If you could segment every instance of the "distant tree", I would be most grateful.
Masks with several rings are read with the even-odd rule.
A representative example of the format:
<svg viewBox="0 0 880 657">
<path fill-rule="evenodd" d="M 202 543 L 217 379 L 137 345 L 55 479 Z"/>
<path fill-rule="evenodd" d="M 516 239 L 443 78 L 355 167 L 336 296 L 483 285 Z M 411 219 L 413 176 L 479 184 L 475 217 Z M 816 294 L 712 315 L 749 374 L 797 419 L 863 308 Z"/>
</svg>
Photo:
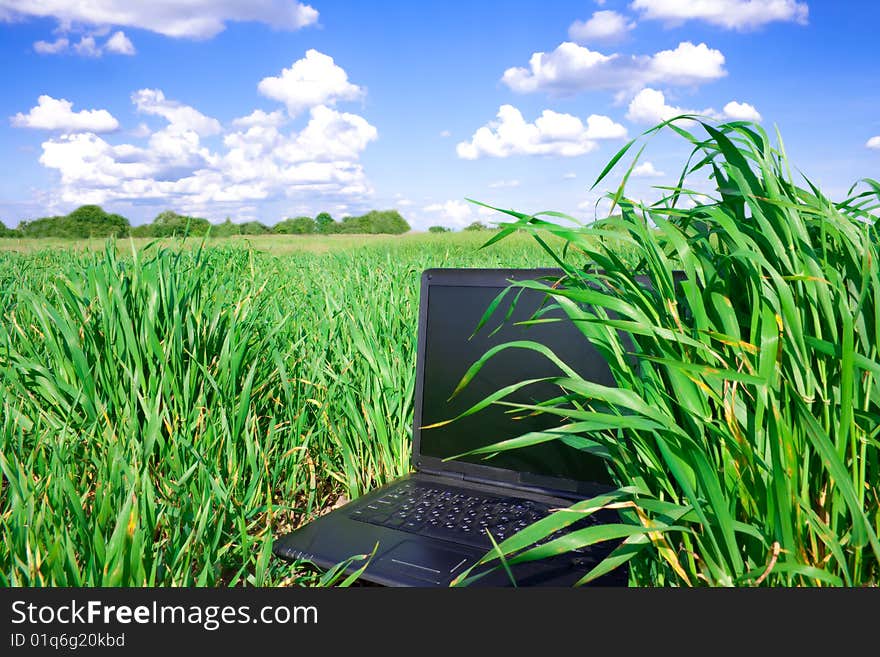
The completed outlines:
<svg viewBox="0 0 880 657">
<path fill-rule="evenodd" d="M 470 225 L 466 226 L 463 230 L 468 231 L 481 231 L 490 229 L 485 224 L 479 221 L 473 221 Z"/>
<path fill-rule="evenodd" d="M 442 226 L 437 225 L 429 227 L 428 231 L 431 233 L 441 233 L 452 232 L 449 228 Z"/>
<path fill-rule="evenodd" d="M 84 205 L 64 216 L 46 217 L 30 221 L 23 221 L 19 228 L 19 233 L 26 237 L 56 237 L 77 239 L 95 237 L 106 237 L 111 236 L 124 237 L 129 234 L 130 226 L 128 220 L 120 215 L 107 213 L 98 205 Z"/>
<path fill-rule="evenodd" d="M 274 232 L 280 234 L 310 234 L 316 232 L 316 221 L 310 217 L 304 216 L 286 219 L 276 224 L 273 228 Z"/>
<path fill-rule="evenodd" d="M 411 229 L 409 225 L 397 210 L 386 210 L 384 211 L 371 211 L 364 216 L 371 233 L 400 234 L 407 232 Z"/>
<path fill-rule="evenodd" d="M 338 233 L 349 234 L 361 234 L 370 233 L 369 226 L 364 217 L 360 216 L 345 216 L 340 222 L 338 228 Z"/>
<path fill-rule="evenodd" d="M 11 238 L 17 236 L 17 231 L 13 229 L 8 228 L 1 220 L 0 222 L 0 238 Z"/>
<path fill-rule="evenodd" d="M 202 236 L 206 235 L 211 227 L 210 223 L 207 219 L 182 215 L 170 210 L 166 210 L 158 214 L 151 224 L 153 237 L 192 236 Z"/>
<path fill-rule="evenodd" d="M 142 225 L 132 226 L 130 230 L 130 236 L 136 238 L 145 238 L 154 237 L 154 228 L 152 224 L 140 224 Z"/>
<path fill-rule="evenodd" d="M 217 224 L 211 226 L 210 235 L 212 237 L 227 237 L 240 234 L 240 226 L 232 221 L 230 217 L 227 216 L 224 222 Z"/>
<path fill-rule="evenodd" d="M 240 229 L 240 234 L 245 235 L 254 235 L 267 234 L 273 232 L 270 228 L 263 224 L 257 221 L 249 221 L 251 222 L 246 222 L 239 225 Z"/>
<path fill-rule="evenodd" d="M 338 232 L 338 226 L 329 213 L 325 212 L 320 212 L 315 219 L 317 233 L 328 234 Z"/>
<path fill-rule="evenodd" d="M 344 217 L 339 225 L 338 232 L 349 234 L 400 234 L 411 230 L 409 225 L 397 210 L 391 210 L 381 211 L 373 210 L 364 215 Z"/>
</svg>

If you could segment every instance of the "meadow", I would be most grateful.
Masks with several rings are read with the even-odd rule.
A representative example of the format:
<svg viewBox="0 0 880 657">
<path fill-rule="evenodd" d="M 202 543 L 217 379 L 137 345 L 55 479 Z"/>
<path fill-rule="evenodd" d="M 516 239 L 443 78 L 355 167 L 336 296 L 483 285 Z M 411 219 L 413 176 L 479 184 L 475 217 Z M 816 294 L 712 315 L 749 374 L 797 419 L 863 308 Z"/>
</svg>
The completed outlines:
<svg viewBox="0 0 880 657">
<path fill-rule="evenodd" d="M 258 585 L 335 583 L 339 576 L 282 564 L 271 556 L 272 537 L 407 470 L 411 427 L 418 276 L 425 267 L 561 267 L 564 283 L 520 282 L 543 291 L 605 356 L 618 385 L 608 388 L 583 379 L 559 360 L 558 397 L 512 411 L 557 415 L 560 427 L 483 448 L 489 453 L 555 439 L 605 459 L 617 490 L 558 511 L 501 543 L 458 583 L 479 578 L 480 569 L 549 556 L 603 541 L 618 543 L 611 555 L 584 577 L 583 583 L 627 563 L 633 586 L 876 586 L 880 580 L 880 183 L 860 180 L 844 199 L 831 200 L 806 178 L 794 178 L 783 147 L 758 126 L 742 122 L 719 125 L 678 118 L 648 131 L 672 130 L 694 149 L 678 183 L 651 204 L 628 198 L 625 187 L 642 151 L 629 142 L 597 176 L 597 186 L 619 175 L 610 218 L 581 228 L 553 212 L 535 216 L 505 210 L 507 222 L 498 232 L 363 238 L 340 236 L 141 243 L 126 241 L 50 247 L 11 239 L 0 252 L 0 467 L 2 471 L 0 583 L 7 585 Z M 549 536 L 602 507 L 618 509 L 620 521 Z M 691 174 L 710 180 L 713 190 L 692 191 L 687 184 Z M 501 390 L 467 412 L 507 400 Z M 492 354 L 488 352 L 462 379 L 466 386 Z"/>
<path fill-rule="evenodd" d="M 416 318 L 419 277 L 423 268 L 439 266 L 533 266 L 550 260 L 527 236 L 496 249 L 480 250 L 486 235 L 452 233 L 438 235 L 221 238 L 214 240 L 146 240 L 92 241 L 0 240 L 0 366 L 4 391 L 0 415 L 0 467 L 3 473 L 0 561 L 0 582 L 6 585 L 275 585 L 283 582 L 318 583 L 315 573 L 281 564 L 269 554 L 273 536 L 408 470 L 415 363 Z"/>
</svg>

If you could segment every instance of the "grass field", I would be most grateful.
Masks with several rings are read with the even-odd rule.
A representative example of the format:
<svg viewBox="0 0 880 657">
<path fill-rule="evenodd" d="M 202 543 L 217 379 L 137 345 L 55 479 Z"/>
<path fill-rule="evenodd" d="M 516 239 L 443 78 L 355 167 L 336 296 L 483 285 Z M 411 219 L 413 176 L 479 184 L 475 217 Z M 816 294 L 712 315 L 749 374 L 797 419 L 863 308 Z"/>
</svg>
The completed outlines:
<svg viewBox="0 0 880 657">
<path fill-rule="evenodd" d="M 4 392 L 0 415 L 3 480 L 0 557 L 0 581 L 9 585 L 279 584 L 293 573 L 268 553 L 273 535 L 304 522 L 343 497 L 350 498 L 407 470 L 411 428 L 418 279 L 423 268 L 441 266 L 536 266 L 550 261 L 528 237 L 481 251 L 486 236 L 466 233 L 441 235 L 293 237 L 279 236 L 152 244 L 122 240 L 115 244 L 0 240 L 0 315 L 0 363 Z"/>
<path fill-rule="evenodd" d="M 348 252 L 365 247 L 374 247 L 394 250 L 428 244 L 428 249 L 440 245 L 445 245 L 459 251 L 477 251 L 492 233 L 477 231 L 434 234 L 417 232 L 400 235 L 275 235 L 237 236 L 206 239 L 204 245 L 212 247 L 239 247 L 277 256 L 293 254 L 320 254 L 332 252 Z M 81 252 L 86 251 L 104 251 L 107 242 L 103 239 L 75 240 L 51 238 L 0 238 L 0 251 L 31 253 L 48 250 Z M 117 240 L 116 245 L 118 253 L 130 252 L 132 244 L 138 251 L 150 244 L 173 248 L 191 249 L 203 245 L 200 239 L 181 240 L 177 239 L 132 238 Z M 539 257 L 547 257 L 534 247 L 533 241 L 524 235 L 519 237 L 520 244 L 526 246 Z M 488 254 L 475 257 L 499 258 L 504 256 Z"/>
</svg>

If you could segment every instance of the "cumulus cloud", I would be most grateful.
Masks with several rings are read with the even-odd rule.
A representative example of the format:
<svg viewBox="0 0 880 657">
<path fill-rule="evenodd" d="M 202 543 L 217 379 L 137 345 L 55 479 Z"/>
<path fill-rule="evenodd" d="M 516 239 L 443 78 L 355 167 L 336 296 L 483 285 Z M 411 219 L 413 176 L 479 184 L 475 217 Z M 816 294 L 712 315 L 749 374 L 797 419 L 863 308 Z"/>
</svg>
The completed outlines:
<svg viewBox="0 0 880 657">
<path fill-rule="evenodd" d="M 150 136 L 152 132 L 148 126 L 141 121 L 135 129 L 131 130 L 129 134 L 137 138 L 144 138 Z"/>
<path fill-rule="evenodd" d="M 869 138 L 865 145 L 867 148 L 880 150 L 880 135 Z"/>
<path fill-rule="evenodd" d="M 664 172 L 656 170 L 654 166 L 649 160 L 634 167 L 632 174 L 633 177 L 661 177 L 665 175 Z"/>
<path fill-rule="evenodd" d="M 667 104 L 663 92 L 650 88 L 644 88 L 630 102 L 626 116 L 628 120 L 638 123 L 652 124 L 661 122 L 682 114 L 706 114 L 707 110 L 698 110 L 688 109 Z"/>
<path fill-rule="evenodd" d="M 54 42 L 49 42 L 42 40 L 37 41 L 33 45 L 35 51 L 40 54 L 57 54 L 66 51 L 69 46 L 69 40 L 64 37 L 58 37 Z"/>
<path fill-rule="evenodd" d="M 537 52 L 531 56 L 528 67 L 513 67 L 506 70 L 501 81 L 514 91 L 524 93 L 540 91 L 563 95 L 594 89 L 627 90 L 636 89 L 651 83 L 661 83 L 669 85 L 692 86 L 718 79 L 728 74 L 724 68 L 725 58 L 720 51 L 710 48 L 704 42 L 697 45 L 685 40 L 674 49 L 661 51 L 651 55 L 607 55 L 570 42 L 563 42 L 551 53 Z"/>
<path fill-rule="evenodd" d="M 605 42 L 615 42 L 620 40 L 630 31 L 635 28 L 636 24 L 615 11 L 607 10 L 602 10 L 593 13 L 592 17 L 586 21 L 575 20 L 568 29 L 569 37 L 574 41 L 582 43 Z"/>
<path fill-rule="evenodd" d="M 117 31 L 106 41 L 104 48 L 109 52 L 126 55 L 134 55 L 136 51 L 133 44 L 128 38 L 123 31 Z"/>
<path fill-rule="evenodd" d="M 186 104 L 166 96 L 162 89 L 140 89 L 131 94 L 131 101 L 138 112 L 163 119 L 166 124 L 153 131 L 143 124 L 128 134 L 146 139 L 146 144 L 113 143 L 97 135 L 93 125 L 69 125 L 67 133 L 43 142 L 40 163 L 60 174 L 60 196 L 64 203 L 104 203 L 110 201 L 151 201 L 171 205 L 184 211 L 218 218 L 259 201 L 309 198 L 311 202 L 319 198 L 324 207 L 373 193 L 359 159 L 367 145 L 378 138 L 378 131 L 364 117 L 338 110 L 328 105 L 346 94 L 312 93 L 293 108 L 304 115 L 292 129 L 287 126 L 295 120 L 290 111 L 258 109 L 232 120 L 225 130 L 219 121 Z M 220 135 L 220 141 L 206 142 L 204 138 Z M 348 82 L 346 72 L 339 69 L 342 79 Z"/>
<path fill-rule="evenodd" d="M 219 2 L 212 0 L 176 0 L 172 2 L 132 2 L 128 0 L 94 0 L 87 2 L 80 0 L 0 0 L 0 17 L 47 17 L 57 19 L 62 27 L 73 24 L 121 26 L 144 29 L 172 37 L 203 39 L 212 37 L 224 30 L 228 22 L 261 22 L 276 29 L 295 30 L 318 22 L 318 11 L 306 4 L 290 0 L 226 0 Z"/>
<path fill-rule="evenodd" d="M 476 220 L 472 204 L 459 200 L 451 200 L 441 203 L 435 203 L 424 207 L 423 211 L 436 216 L 438 220 L 448 227 L 455 228 L 463 228 Z"/>
<path fill-rule="evenodd" d="M 499 108 L 497 119 L 478 129 L 469 141 L 461 142 L 457 145 L 457 155 L 464 159 L 476 159 L 483 156 L 496 157 L 507 157 L 513 155 L 553 155 L 571 157 L 588 153 L 597 147 L 596 140 L 626 138 L 626 129 L 606 116 L 592 114 L 587 118 L 586 125 L 577 116 L 546 110 L 533 123 L 526 122 L 520 111 L 511 105 L 504 105 Z"/>
<path fill-rule="evenodd" d="M 735 101 L 730 101 L 724 106 L 723 111 L 724 117 L 736 120 L 743 120 L 759 122 L 763 119 L 755 107 L 748 103 L 742 103 Z"/>
<path fill-rule="evenodd" d="M 261 80 L 258 86 L 259 92 L 269 98 L 285 103 L 291 116 L 296 116 L 304 110 L 317 105 L 333 105 L 340 100 L 356 100 L 364 96 L 364 89 L 349 82 L 346 71 L 334 63 L 333 58 L 310 48 L 304 57 L 285 69 L 276 77 L 267 77 Z"/>
<path fill-rule="evenodd" d="M 371 191 L 358 159 L 363 148 L 378 135 L 376 130 L 363 119 L 322 106 L 310 109 L 310 118 L 302 131 L 283 134 L 269 117 L 262 125 L 252 121 L 250 126 L 223 136 L 224 152 L 216 153 L 201 144 L 199 133 L 174 122 L 151 135 L 147 147 L 142 148 L 128 144 L 112 145 L 93 133 L 67 134 L 44 143 L 40 163 L 60 172 L 62 198 L 69 203 L 103 203 L 110 200 L 170 199 L 182 209 L 204 208 L 223 203 L 243 203 L 278 197 L 293 197 L 304 192 L 312 194 L 363 195 Z"/>
<path fill-rule="evenodd" d="M 287 120 L 282 111 L 278 110 L 267 113 L 262 110 L 256 109 L 249 115 L 233 119 L 233 126 L 243 127 L 264 126 L 278 127 L 284 124 Z"/>
<path fill-rule="evenodd" d="M 88 57 L 98 57 L 102 54 L 102 50 L 97 45 L 94 36 L 88 35 L 82 37 L 78 43 L 74 44 L 73 49 L 76 54 Z"/>
<path fill-rule="evenodd" d="M 96 133 L 116 131 L 119 127 L 119 122 L 106 110 L 82 110 L 78 112 L 73 111 L 73 103 L 65 99 L 56 99 L 48 95 L 41 95 L 38 99 L 38 104 L 25 114 L 19 112 L 11 118 L 11 124 L 16 127 L 51 130 L 72 131 L 87 131 Z"/>
<path fill-rule="evenodd" d="M 450 137 L 452 133 L 451 132 L 450 130 L 443 130 L 439 133 L 440 137 L 446 138 Z"/>
<path fill-rule="evenodd" d="M 167 99 L 162 91 L 157 89 L 141 89 L 132 94 L 131 99 L 139 112 L 163 117 L 172 125 L 184 130 L 192 131 L 201 136 L 208 136 L 221 132 L 221 123 L 215 119 L 206 116 L 197 110 L 181 103 Z"/>
<path fill-rule="evenodd" d="M 630 6 L 633 10 L 641 11 L 641 19 L 651 19 L 662 20 L 672 24 L 679 24 L 689 20 L 701 20 L 723 28 L 741 30 L 753 29 L 772 22 L 793 22 L 803 25 L 807 24 L 809 11 L 807 3 L 794 0 L 696 0 L 634 0 Z"/>
<path fill-rule="evenodd" d="M 731 101 L 725 105 L 721 113 L 711 108 L 707 108 L 700 110 L 686 108 L 668 104 L 663 92 L 650 88 L 644 88 L 630 102 L 626 116 L 628 120 L 638 123 L 653 124 L 661 122 L 682 114 L 695 114 L 718 120 L 742 120 L 761 121 L 761 116 L 755 107 L 750 104 Z"/>
<path fill-rule="evenodd" d="M 63 36 L 52 42 L 38 41 L 33 44 L 34 49 L 38 54 L 49 55 L 71 53 L 86 57 L 100 57 L 106 52 L 123 55 L 134 55 L 136 51 L 134 45 L 122 31 L 117 31 L 102 43 L 98 43 L 96 37 L 105 36 L 108 30 L 102 29 L 89 32 L 81 36 L 78 42 L 72 45 L 68 38 Z"/>
</svg>

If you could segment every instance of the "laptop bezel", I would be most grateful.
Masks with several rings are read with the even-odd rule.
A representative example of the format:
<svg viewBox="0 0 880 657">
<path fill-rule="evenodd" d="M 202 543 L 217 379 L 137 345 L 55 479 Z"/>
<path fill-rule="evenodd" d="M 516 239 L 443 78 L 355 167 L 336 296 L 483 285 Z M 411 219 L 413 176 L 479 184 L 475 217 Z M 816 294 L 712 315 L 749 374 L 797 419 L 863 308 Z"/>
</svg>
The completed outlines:
<svg viewBox="0 0 880 657">
<path fill-rule="evenodd" d="M 414 393 L 414 418 L 412 435 L 413 445 L 411 460 L 413 468 L 418 471 L 442 476 L 526 489 L 559 495 L 589 496 L 610 490 L 610 486 L 599 482 L 540 475 L 462 461 L 449 461 L 421 454 L 421 422 L 423 406 L 425 350 L 427 345 L 427 320 L 430 290 L 432 286 L 486 287 L 506 287 L 512 281 L 562 277 L 565 273 L 559 268 L 535 268 L 523 269 L 431 268 L 424 271 L 421 276 L 418 319 L 416 377 Z"/>
</svg>

